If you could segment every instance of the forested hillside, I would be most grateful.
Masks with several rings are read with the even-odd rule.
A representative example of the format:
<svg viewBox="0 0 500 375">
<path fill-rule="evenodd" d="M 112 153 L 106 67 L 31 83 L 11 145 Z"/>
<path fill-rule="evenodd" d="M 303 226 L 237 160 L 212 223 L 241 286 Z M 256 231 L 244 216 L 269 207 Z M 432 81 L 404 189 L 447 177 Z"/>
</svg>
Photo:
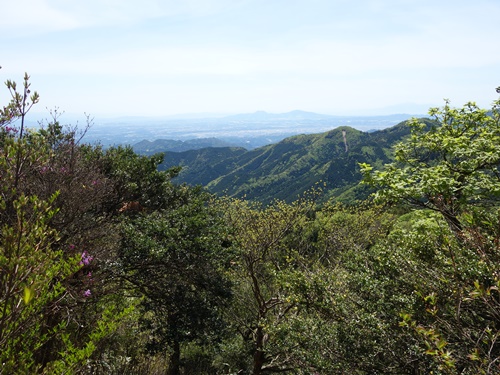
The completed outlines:
<svg viewBox="0 0 500 375">
<path fill-rule="evenodd" d="M 192 150 L 183 152 L 166 152 L 164 161 L 161 167 L 167 169 L 174 166 L 182 166 L 182 170 L 175 181 L 205 186 L 214 193 L 253 200 L 268 203 L 274 199 L 279 199 L 290 202 L 296 199 L 306 191 L 320 184 L 325 187 L 327 197 L 334 197 L 346 201 L 367 199 L 370 189 L 358 187 L 362 176 L 359 169 L 359 163 L 369 163 L 378 167 L 393 160 L 391 148 L 409 134 L 409 127 L 404 122 L 391 128 L 370 133 L 363 132 L 347 127 L 340 127 L 325 133 L 294 136 L 277 143 L 249 151 L 233 148 Z M 425 124 L 432 124 L 430 120 L 424 119 Z"/>
<path fill-rule="evenodd" d="M 233 197 L 212 195 L 204 188 L 175 183 L 179 167 L 159 171 L 163 155 L 139 156 L 129 147 L 103 148 L 81 143 L 79 130 L 62 126 L 56 115 L 40 129 L 25 129 L 25 116 L 39 100 L 26 75 L 22 85 L 6 81 L 12 98 L 0 111 L 0 374 L 158 374 L 177 375 L 268 374 L 331 375 L 500 374 L 500 100 L 494 102 L 489 112 L 470 103 L 459 109 L 447 105 L 430 111 L 433 123 L 415 120 L 371 136 L 345 128 L 319 135 L 294 137 L 252 153 L 241 149 L 205 149 L 199 155 L 207 160 L 217 151 L 239 161 L 218 179 L 232 178 L 240 167 L 257 174 L 264 165 L 269 173 L 293 171 L 289 184 L 316 165 L 315 176 L 330 171 L 338 180 L 355 181 L 354 173 L 344 175 L 331 164 L 350 165 L 349 152 L 360 158 L 363 183 L 376 192 L 369 200 L 347 206 L 321 196 L 319 189 L 309 190 L 293 201 L 274 200 L 268 205 Z M 384 145 L 401 138 L 391 149 Z M 206 174 L 221 173 L 216 168 Z"/>
</svg>

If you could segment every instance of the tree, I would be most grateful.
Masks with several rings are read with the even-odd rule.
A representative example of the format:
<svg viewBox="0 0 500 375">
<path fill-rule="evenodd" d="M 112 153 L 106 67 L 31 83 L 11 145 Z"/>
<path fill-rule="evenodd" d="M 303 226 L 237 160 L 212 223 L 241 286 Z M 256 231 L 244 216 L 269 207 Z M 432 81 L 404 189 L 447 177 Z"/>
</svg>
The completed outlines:
<svg viewBox="0 0 500 375">
<path fill-rule="evenodd" d="M 483 206 L 498 201 L 500 194 L 500 116 L 500 100 L 496 100 L 490 111 L 481 109 L 474 103 L 469 103 L 460 109 L 451 108 L 448 102 L 442 109 L 434 108 L 429 111 L 430 115 L 435 117 L 436 123 L 429 128 L 422 122 L 416 119 L 410 121 L 411 134 L 409 139 L 396 145 L 394 152 L 396 162 L 385 166 L 383 170 L 373 172 L 373 168 L 367 164 L 361 164 L 361 169 L 364 174 L 364 182 L 378 187 L 376 198 L 386 201 L 405 202 L 418 207 L 431 209 L 441 213 L 452 229 L 457 233 L 462 230 L 463 224 L 459 218 L 465 208 L 475 204 Z"/>
<path fill-rule="evenodd" d="M 137 155 L 130 146 L 119 146 L 110 148 L 103 152 L 97 152 L 97 158 L 106 177 L 112 181 L 115 198 L 112 209 L 117 213 L 137 213 L 143 210 L 148 211 L 167 208 L 177 204 L 187 196 L 182 194 L 185 190 L 175 188 L 171 181 L 180 171 L 181 167 L 175 167 L 160 172 L 159 167 L 165 157 L 161 152 L 150 156 Z"/>
<path fill-rule="evenodd" d="M 78 260 L 64 260 L 61 252 L 52 250 L 51 245 L 56 238 L 56 233 L 49 229 L 47 223 L 56 212 L 50 208 L 50 202 L 44 202 L 34 197 L 29 198 L 22 195 L 12 203 L 17 217 L 17 223 L 13 225 L 4 223 L 1 229 L 0 254 L 0 282 L 2 286 L 0 293 L 0 358 L 1 364 L 0 373 L 30 372 L 37 369 L 35 353 L 60 327 L 54 327 L 54 332 L 43 333 L 44 319 L 42 314 L 54 299 L 60 297 L 64 290 L 60 282 L 54 283 L 54 278 L 64 279 L 73 274 L 78 267 Z M 3 199 L 0 203 L 1 210 L 5 210 L 6 203 Z"/>
<path fill-rule="evenodd" d="M 431 109 L 430 114 L 436 117 L 437 123 L 428 129 L 418 120 L 410 121 L 411 133 L 409 139 L 397 145 L 395 149 L 396 162 L 385 166 L 384 170 L 373 172 L 372 167 L 366 164 L 361 166 L 365 176 L 365 181 L 379 188 L 375 198 L 386 202 L 405 203 L 437 212 L 447 222 L 449 229 L 437 228 L 439 240 L 423 248 L 420 257 L 431 257 L 432 263 L 423 263 L 414 269 L 413 274 L 421 274 L 420 282 L 415 285 L 415 292 L 420 298 L 420 303 L 402 314 L 403 319 L 402 326 L 409 328 L 421 343 L 425 354 L 433 359 L 440 373 L 500 374 L 500 325 L 500 305 L 498 265 L 500 258 L 499 206 L 500 188 L 500 101 L 496 100 L 490 111 L 480 109 L 472 102 L 459 109 L 450 108 L 448 101 L 442 109 Z M 430 233 L 428 229 L 419 242 L 425 244 Z M 410 249 L 420 247 L 404 245 Z M 405 242 L 408 237 L 400 236 Z"/>
<path fill-rule="evenodd" d="M 99 340 L 114 330 L 124 310 L 109 309 L 100 297 L 106 295 L 97 263 L 105 258 L 107 233 L 111 233 L 102 202 L 110 198 L 106 179 L 92 159 L 88 158 L 88 147 L 77 144 L 74 131 L 66 132 L 56 119 L 38 131 L 25 128 L 25 116 L 38 99 L 38 94 L 30 92 L 29 76 L 25 74 L 22 93 L 18 93 L 16 82 L 6 81 L 11 94 L 11 101 L 0 113 L 0 229 L 2 233 L 0 241 L 0 338 L 2 373 L 26 373 L 31 372 L 60 373 L 73 371 L 92 355 Z M 89 304 L 95 308 L 89 314 Z"/>
<path fill-rule="evenodd" d="M 122 243 L 119 254 L 120 267 L 119 276 L 126 280 L 132 288 L 144 296 L 141 306 L 143 312 L 142 325 L 149 332 L 150 340 L 146 346 L 151 353 L 170 351 L 169 375 L 180 374 L 182 345 L 192 342 L 203 343 L 212 342 L 218 338 L 223 331 L 221 311 L 231 296 L 231 286 L 224 272 L 229 260 L 231 243 L 228 236 L 228 231 L 219 213 L 208 205 L 209 195 L 200 189 L 182 186 L 176 188 L 179 200 L 166 207 L 143 213 L 124 221 L 122 228 Z"/>
<path fill-rule="evenodd" d="M 225 313 L 231 329 L 238 336 L 233 336 L 231 346 L 233 351 L 239 352 L 238 360 L 229 365 L 238 366 L 235 370 L 248 371 L 254 375 L 296 371 L 303 367 L 314 368 L 315 364 L 307 361 L 308 356 L 304 354 L 304 348 L 307 344 L 307 330 L 319 324 L 307 310 L 307 306 L 314 304 L 317 298 L 321 298 L 322 290 L 329 287 L 330 276 L 316 271 L 314 267 L 315 257 L 308 257 L 311 245 L 306 234 L 313 217 L 314 201 L 307 199 L 302 199 L 290 204 L 280 201 L 276 201 L 265 208 L 240 200 L 235 199 L 224 202 L 227 218 L 233 229 L 239 256 L 232 265 L 230 273 L 235 285 L 233 302 Z M 232 362 L 228 359 L 223 359 L 224 363 Z"/>
</svg>

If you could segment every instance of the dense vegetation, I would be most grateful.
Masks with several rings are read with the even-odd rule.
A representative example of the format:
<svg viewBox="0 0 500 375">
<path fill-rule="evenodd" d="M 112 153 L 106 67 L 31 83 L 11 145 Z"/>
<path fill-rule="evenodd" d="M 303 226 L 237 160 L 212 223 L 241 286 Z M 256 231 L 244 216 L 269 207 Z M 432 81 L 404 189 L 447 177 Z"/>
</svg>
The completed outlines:
<svg viewBox="0 0 500 375">
<path fill-rule="evenodd" d="M 360 162 L 365 184 L 376 191 L 374 199 L 346 206 L 321 196 L 321 189 L 309 190 L 296 199 L 275 200 L 266 205 L 231 197 L 213 197 L 204 188 L 172 183 L 181 169 L 159 170 L 163 155 L 140 156 L 127 147 L 103 148 L 83 144 L 78 130 L 62 126 L 56 113 L 40 130 L 24 128 L 25 115 L 38 100 L 26 76 L 21 88 L 7 80 L 12 99 L 0 112 L 0 234 L 0 374 L 273 374 L 500 374 L 500 258 L 500 170 L 500 100 L 487 112 L 471 103 L 458 110 L 449 106 L 431 110 L 434 122 L 414 121 L 379 134 L 390 138 L 399 132 L 408 136 L 394 146 L 392 163 L 373 165 L 367 155 L 386 155 L 390 152 L 379 148 L 380 140 L 347 128 L 315 136 L 299 136 L 278 144 L 284 151 L 304 149 L 303 144 L 313 145 L 287 164 L 295 167 L 288 183 L 296 180 L 309 186 L 317 180 L 303 180 L 304 172 L 319 164 L 315 174 L 328 176 L 329 165 L 320 163 L 319 155 L 346 155 L 343 130 L 353 155 L 340 158 L 343 163 Z M 278 148 L 266 147 L 256 153 L 241 153 L 247 166 L 270 177 L 284 167 L 273 161 Z M 269 169 L 260 172 L 262 159 L 268 160 Z"/>
</svg>

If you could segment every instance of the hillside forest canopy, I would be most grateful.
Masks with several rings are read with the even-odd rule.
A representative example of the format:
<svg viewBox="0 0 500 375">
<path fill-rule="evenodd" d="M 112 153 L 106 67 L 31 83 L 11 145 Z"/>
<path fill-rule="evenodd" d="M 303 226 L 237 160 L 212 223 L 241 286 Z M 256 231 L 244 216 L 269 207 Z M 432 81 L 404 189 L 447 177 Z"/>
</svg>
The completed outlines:
<svg viewBox="0 0 500 375">
<path fill-rule="evenodd" d="M 446 104 L 429 112 L 432 121 L 415 119 L 404 124 L 408 135 L 391 150 L 389 162 L 378 166 L 359 159 L 360 182 L 375 193 L 368 198 L 340 203 L 317 183 L 293 200 L 275 199 L 265 203 L 209 193 L 205 187 L 172 182 L 182 172 L 180 167 L 159 168 L 165 155 L 138 156 L 129 146 L 103 147 L 82 142 L 85 129 L 62 125 L 57 111 L 37 129 L 25 128 L 25 117 L 39 99 L 26 74 L 20 85 L 6 81 L 8 98 L 0 112 L 0 374 L 311 374 L 500 374 L 500 146 L 500 99 L 487 110 L 470 103 L 459 109 Z"/>
</svg>

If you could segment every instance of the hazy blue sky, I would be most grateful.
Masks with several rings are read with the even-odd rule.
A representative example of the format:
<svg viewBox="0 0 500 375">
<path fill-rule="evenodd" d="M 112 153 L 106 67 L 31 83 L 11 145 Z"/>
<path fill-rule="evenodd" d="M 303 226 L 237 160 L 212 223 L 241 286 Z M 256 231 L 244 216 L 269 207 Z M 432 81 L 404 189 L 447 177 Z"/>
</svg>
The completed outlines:
<svg viewBox="0 0 500 375">
<path fill-rule="evenodd" d="M 494 89 L 500 85 L 500 0 L 172 0 L 0 0 L 0 80 L 12 79 L 20 81 L 25 71 L 31 75 L 33 86 L 41 95 L 39 110 L 57 107 L 69 113 L 89 113 L 96 116 L 113 115 L 164 115 L 205 112 L 236 113 L 257 111 L 284 112 L 296 109 L 332 114 L 378 113 L 376 109 L 394 106 L 385 112 L 400 112 L 440 105 L 448 97 L 456 107 L 472 100 L 487 108 L 497 96 Z M 0 89 L 0 105 L 7 102 L 7 90 Z"/>
</svg>

